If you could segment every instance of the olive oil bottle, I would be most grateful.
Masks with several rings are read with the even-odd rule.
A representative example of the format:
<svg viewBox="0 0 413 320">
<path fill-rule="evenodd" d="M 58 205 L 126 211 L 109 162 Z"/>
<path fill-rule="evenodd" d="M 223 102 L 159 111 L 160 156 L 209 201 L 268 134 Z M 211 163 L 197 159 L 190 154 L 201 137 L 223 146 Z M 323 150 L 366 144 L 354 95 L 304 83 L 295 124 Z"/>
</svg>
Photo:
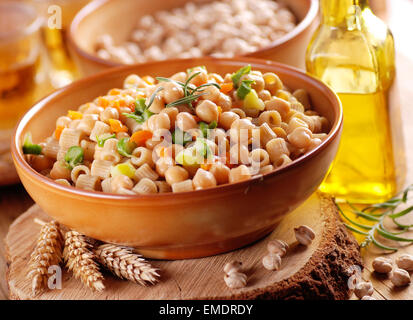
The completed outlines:
<svg viewBox="0 0 413 320">
<path fill-rule="evenodd" d="M 393 150 L 388 103 L 388 94 L 395 77 L 395 53 L 393 36 L 385 24 L 372 13 L 367 0 L 320 0 L 322 11 L 322 21 L 307 50 L 306 59 L 307 72 L 317 77 L 327 84 L 338 94 L 344 108 L 344 123 L 342 139 L 338 154 L 330 172 L 321 186 L 321 191 L 332 194 L 338 198 L 361 203 L 369 203 L 386 200 L 396 192 L 395 162 Z"/>
</svg>

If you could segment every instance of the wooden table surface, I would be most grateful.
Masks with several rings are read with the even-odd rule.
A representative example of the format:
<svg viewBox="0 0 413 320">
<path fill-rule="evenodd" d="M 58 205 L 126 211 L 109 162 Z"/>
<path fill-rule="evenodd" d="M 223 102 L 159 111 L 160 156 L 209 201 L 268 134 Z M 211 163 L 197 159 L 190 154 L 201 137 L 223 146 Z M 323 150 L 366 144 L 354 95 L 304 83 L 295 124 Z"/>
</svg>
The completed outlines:
<svg viewBox="0 0 413 320">
<path fill-rule="evenodd" d="M 411 86 L 411 80 L 413 76 L 413 43 L 411 40 L 411 30 L 413 30 L 413 19 L 410 18 L 413 14 L 413 0 L 387 0 L 387 10 L 381 14 L 389 22 L 396 39 L 398 55 L 398 76 L 401 94 L 403 129 L 405 138 L 408 168 L 406 181 L 413 184 L 413 90 Z M 0 299 L 8 299 L 8 291 L 5 278 L 6 264 L 4 254 L 4 239 L 7 233 L 9 226 L 13 220 L 31 206 L 33 202 L 21 185 L 0 188 Z M 375 256 L 374 252 L 367 251 L 363 253 L 366 264 L 366 269 L 363 277 L 372 281 L 376 291 L 374 297 L 385 299 L 413 299 L 413 286 L 400 290 L 394 290 L 388 279 L 378 278 L 371 274 L 371 261 Z M 396 255 L 403 251 L 413 253 L 413 247 L 407 247 L 398 252 Z M 383 0 L 370 0 L 378 3 L 378 7 L 382 7 Z"/>
</svg>

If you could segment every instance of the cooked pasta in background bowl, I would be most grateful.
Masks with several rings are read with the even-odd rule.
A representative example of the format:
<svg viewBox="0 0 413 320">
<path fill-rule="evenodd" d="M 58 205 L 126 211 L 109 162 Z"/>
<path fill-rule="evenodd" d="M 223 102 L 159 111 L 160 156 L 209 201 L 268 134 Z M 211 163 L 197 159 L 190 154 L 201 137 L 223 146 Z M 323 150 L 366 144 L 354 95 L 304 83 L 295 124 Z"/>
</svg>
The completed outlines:
<svg viewBox="0 0 413 320">
<path fill-rule="evenodd" d="M 202 56 L 230 57 L 237 56 L 247 56 L 272 60 L 303 68 L 304 64 L 306 47 L 317 24 L 318 8 L 319 4 L 318 0 L 178 0 L 171 1 L 157 0 L 147 1 L 133 0 L 95 0 L 78 13 L 71 26 L 69 34 L 69 44 L 77 65 L 86 76 L 110 67 L 173 58 L 194 58 Z"/>
<path fill-rule="evenodd" d="M 94 238 L 110 242 L 136 246 L 148 257 L 167 259 L 198 257 L 224 252 L 247 244 L 269 233 L 283 216 L 301 203 L 314 192 L 323 179 L 336 152 L 342 125 L 341 106 L 335 94 L 320 82 L 289 67 L 259 60 L 202 58 L 151 63 L 115 69 L 81 80 L 56 92 L 38 103 L 23 118 L 17 128 L 12 150 L 15 163 L 22 182 L 33 199 L 51 216 L 67 226 Z"/>
</svg>

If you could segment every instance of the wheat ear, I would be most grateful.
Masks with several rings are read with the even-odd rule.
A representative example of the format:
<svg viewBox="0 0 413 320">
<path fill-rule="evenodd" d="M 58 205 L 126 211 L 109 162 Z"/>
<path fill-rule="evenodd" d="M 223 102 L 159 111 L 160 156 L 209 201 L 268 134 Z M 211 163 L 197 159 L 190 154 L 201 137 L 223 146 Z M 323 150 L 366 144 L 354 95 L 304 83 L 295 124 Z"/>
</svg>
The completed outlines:
<svg viewBox="0 0 413 320">
<path fill-rule="evenodd" d="M 159 279 L 158 269 L 153 267 L 138 254 L 134 254 L 132 248 L 110 244 L 101 244 L 95 251 L 96 254 L 100 262 L 113 273 L 120 278 L 134 282 L 145 287 L 148 284 L 155 284 Z"/>
<path fill-rule="evenodd" d="M 85 236 L 75 231 L 69 231 L 65 233 L 65 247 L 63 253 L 64 259 L 69 270 L 72 271 L 76 278 L 80 279 L 82 283 L 93 290 L 102 291 L 106 288 L 103 283 L 103 276 L 99 270 L 99 266 L 95 261 L 95 256 L 92 250 L 91 251 L 92 246 L 87 240 Z"/>
<path fill-rule="evenodd" d="M 29 263 L 29 271 L 27 276 L 32 282 L 32 292 L 34 296 L 47 286 L 48 272 L 49 266 L 58 265 L 61 261 L 62 257 L 63 239 L 57 221 L 52 221 L 47 223 L 43 223 L 35 248 L 31 255 Z"/>
</svg>

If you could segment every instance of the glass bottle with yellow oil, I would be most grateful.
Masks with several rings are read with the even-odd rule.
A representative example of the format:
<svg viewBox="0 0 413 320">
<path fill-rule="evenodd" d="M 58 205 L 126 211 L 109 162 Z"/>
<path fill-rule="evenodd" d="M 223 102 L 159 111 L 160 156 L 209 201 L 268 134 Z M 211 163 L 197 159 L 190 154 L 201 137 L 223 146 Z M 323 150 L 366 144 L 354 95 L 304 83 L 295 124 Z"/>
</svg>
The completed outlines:
<svg viewBox="0 0 413 320">
<path fill-rule="evenodd" d="M 307 72 L 317 77 L 326 83 L 339 95 L 344 111 L 344 125 L 342 139 L 337 157 L 329 174 L 321 187 L 321 191 L 349 201 L 368 203 L 385 200 L 391 197 L 396 190 L 395 164 L 392 143 L 388 104 L 388 93 L 395 77 L 395 53 L 393 36 L 385 24 L 372 13 L 367 0 L 321 0 L 322 21 L 307 50 L 306 61 Z"/>
</svg>

